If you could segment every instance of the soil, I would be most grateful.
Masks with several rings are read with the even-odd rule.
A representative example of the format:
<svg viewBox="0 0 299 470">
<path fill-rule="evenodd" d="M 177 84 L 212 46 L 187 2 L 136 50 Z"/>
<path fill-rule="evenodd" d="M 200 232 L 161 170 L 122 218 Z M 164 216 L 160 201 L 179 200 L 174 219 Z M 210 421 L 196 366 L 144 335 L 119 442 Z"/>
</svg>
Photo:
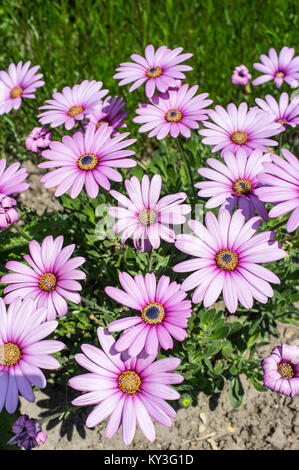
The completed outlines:
<svg viewBox="0 0 299 470">
<path fill-rule="evenodd" d="M 105 423 L 93 429 L 85 428 L 85 420 L 93 407 L 78 407 L 66 420 L 52 419 L 51 414 L 65 411 L 66 390 L 49 385 L 42 391 L 35 392 L 36 400 L 32 404 L 20 397 L 20 413 L 27 413 L 30 417 L 43 420 L 43 429 L 48 435 L 47 441 L 36 450 L 166 450 L 248 450 L 298 450 L 299 417 L 297 413 L 299 394 L 292 399 L 278 393 L 257 391 L 244 376 L 242 380 L 245 395 L 243 403 L 239 409 L 232 409 L 229 399 L 229 382 L 218 397 L 209 398 L 202 393 L 198 394 L 198 406 L 178 410 L 172 427 L 168 428 L 155 423 L 156 439 L 154 443 L 147 441 L 138 427 L 132 444 L 128 447 L 122 442 L 121 429 L 111 440 L 105 439 Z M 43 170 L 39 170 L 30 160 L 21 164 L 28 168 L 31 189 L 21 195 L 23 204 L 37 210 L 40 215 L 45 210 L 61 210 L 60 205 L 52 192 L 44 188 L 40 181 Z M 272 337 L 269 345 L 259 349 L 260 358 L 269 355 L 274 347 L 283 343 L 299 345 L 299 329 L 294 326 L 278 324 L 278 338 Z M 67 393 L 68 401 L 80 393 L 68 388 Z"/>
</svg>

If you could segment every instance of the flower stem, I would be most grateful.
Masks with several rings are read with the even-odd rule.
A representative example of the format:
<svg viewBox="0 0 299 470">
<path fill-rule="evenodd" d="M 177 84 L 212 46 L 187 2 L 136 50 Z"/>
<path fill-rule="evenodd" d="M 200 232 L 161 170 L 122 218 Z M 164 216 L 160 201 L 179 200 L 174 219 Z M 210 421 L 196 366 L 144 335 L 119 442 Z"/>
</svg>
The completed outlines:
<svg viewBox="0 0 299 470">
<path fill-rule="evenodd" d="M 184 150 L 182 142 L 179 135 L 179 137 L 176 139 L 177 143 L 179 152 L 181 155 L 184 162 L 185 168 L 186 173 L 189 185 L 192 186 L 192 190 L 194 201 L 196 200 L 196 192 L 195 190 L 193 177 L 191 168 L 190 167 L 190 163 Z"/>
<path fill-rule="evenodd" d="M 23 236 L 26 240 L 30 242 L 31 240 L 32 242 L 32 238 L 24 232 L 16 222 L 15 222 L 11 224 L 12 228 L 13 226 L 17 232 Z"/>
<path fill-rule="evenodd" d="M 97 304 L 81 296 L 81 298 L 82 302 L 88 305 L 97 310 L 99 310 L 105 313 L 111 314 L 111 312 L 103 307 L 98 306 Z"/>
</svg>

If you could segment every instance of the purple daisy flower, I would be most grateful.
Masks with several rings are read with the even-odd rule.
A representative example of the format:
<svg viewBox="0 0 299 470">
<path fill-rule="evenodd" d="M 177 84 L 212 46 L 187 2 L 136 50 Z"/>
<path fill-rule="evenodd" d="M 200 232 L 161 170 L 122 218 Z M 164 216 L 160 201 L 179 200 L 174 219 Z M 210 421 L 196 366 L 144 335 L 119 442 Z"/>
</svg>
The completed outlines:
<svg viewBox="0 0 299 470">
<path fill-rule="evenodd" d="M 124 158 L 135 154 L 135 151 L 125 149 L 136 141 L 136 139 L 126 139 L 130 133 L 123 133 L 110 138 L 113 128 L 105 124 L 96 130 L 95 124 L 90 124 L 83 134 L 80 130 L 72 136 L 64 136 L 61 143 L 55 141 L 50 143 L 50 150 L 45 150 L 42 154 L 43 157 L 49 160 L 38 165 L 39 168 L 46 168 L 57 167 L 59 168 L 48 173 L 42 177 L 41 181 L 46 188 L 57 187 L 55 193 L 56 197 L 60 196 L 65 193 L 70 189 L 70 195 L 73 199 L 77 197 L 85 184 L 86 191 L 89 197 L 96 198 L 98 194 L 100 186 L 107 190 L 110 189 L 110 180 L 119 182 L 122 181 L 122 175 L 114 168 L 130 168 L 136 166 L 136 162 L 129 158 Z"/>
<path fill-rule="evenodd" d="M 93 108 L 108 92 L 108 90 L 102 88 L 103 83 L 95 80 L 90 81 L 84 80 L 83 82 L 72 87 L 67 86 L 63 88 L 62 93 L 59 92 L 53 93 L 51 100 L 46 100 L 46 105 L 40 107 L 41 110 L 46 109 L 42 113 L 38 115 L 39 121 L 43 124 L 50 124 L 53 128 L 63 124 L 68 131 L 75 126 L 77 120 L 82 120 L 86 115 L 91 113 Z"/>
<path fill-rule="evenodd" d="M 115 97 L 112 99 L 111 97 L 107 97 L 104 101 L 96 105 L 93 109 L 91 113 L 86 115 L 86 117 L 89 121 L 95 125 L 97 129 L 106 123 L 110 126 L 113 127 L 113 131 L 112 135 L 115 135 L 117 130 L 122 127 L 127 127 L 123 121 L 128 118 L 128 113 L 124 108 L 125 104 L 122 98 Z"/>
<path fill-rule="evenodd" d="M 212 212 L 208 212 L 205 219 L 206 227 L 198 221 L 194 220 L 189 221 L 189 225 L 195 234 L 186 234 L 178 235 L 175 245 L 179 250 L 193 256 L 193 258 L 178 264 L 173 269 L 177 272 L 195 271 L 182 282 L 182 288 L 187 291 L 196 287 L 192 300 L 194 304 L 203 301 L 204 307 L 208 307 L 215 303 L 222 291 L 224 302 L 229 312 L 234 313 L 238 305 L 238 301 L 247 309 L 252 308 L 254 298 L 260 302 L 267 303 L 269 297 L 273 297 L 273 290 L 268 282 L 280 284 L 279 278 L 269 270 L 257 263 L 272 262 L 283 258 L 286 254 L 279 243 L 272 240 L 277 233 L 268 231 L 254 235 L 261 222 L 261 217 L 254 217 L 245 223 L 245 218 L 239 209 L 231 216 L 228 210 L 223 209 L 218 212 L 218 220 Z"/>
<path fill-rule="evenodd" d="M 103 328 L 99 327 L 97 331 L 102 350 L 92 345 L 84 344 L 80 347 L 84 353 L 76 354 L 75 358 L 79 365 L 91 372 L 71 378 L 68 383 L 74 389 L 88 392 L 72 401 L 72 405 L 81 406 L 97 404 L 86 420 L 86 424 L 88 428 L 94 427 L 109 417 L 106 427 L 106 438 L 112 438 L 122 424 L 122 434 L 125 445 L 129 445 L 134 438 L 137 422 L 144 436 L 152 442 L 155 440 L 155 429 L 152 419 L 165 426 L 172 426 L 171 417 L 175 417 L 176 413 L 166 400 L 177 400 L 181 396 L 168 384 L 175 384 L 180 383 L 184 380 L 182 375 L 170 372 L 177 368 L 181 361 L 175 357 L 166 358 L 155 361 L 156 355 L 142 355 L 130 358 L 121 353 L 115 352 L 115 342 L 111 334 Z"/>
<path fill-rule="evenodd" d="M 277 142 L 267 138 L 282 132 L 281 125 L 273 122 L 272 116 L 262 112 L 257 106 L 248 110 L 248 106 L 246 102 L 242 102 L 238 108 L 232 102 L 228 105 L 226 111 L 222 106 L 216 105 L 214 110 L 209 110 L 209 117 L 214 123 L 207 121 L 204 122 L 204 126 L 209 129 L 202 129 L 198 131 L 199 134 L 206 137 L 202 141 L 204 144 L 213 145 L 212 152 L 228 150 L 234 153 L 240 148 L 244 148 L 248 156 L 253 150 L 258 149 L 267 152 L 266 146 L 274 146 L 279 144 Z"/>
<path fill-rule="evenodd" d="M 181 54 L 183 50 L 181 47 L 171 50 L 164 46 L 159 47 L 155 52 L 153 45 L 148 45 L 145 49 L 145 58 L 137 54 L 130 55 L 133 62 L 124 62 L 115 70 L 119 72 L 113 78 L 122 80 L 118 83 L 121 86 L 129 83 L 134 82 L 128 91 L 132 92 L 146 82 L 145 89 L 146 97 L 151 98 L 154 94 L 156 89 L 160 92 L 166 92 L 168 88 L 176 86 L 176 79 L 184 80 L 185 76 L 182 72 L 192 70 L 192 67 L 180 64 L 194 55 L 189 53 Z"/>
<path fill-rule="evenodd" d="M 257 195 L 262 201 L 274 203 L 276 205 L 269 212 L 269 218 L 274 218 L 279 217 L 291 211 L 293 211 L 287 222 L 286 228 L 288 232 L 293 232 L 299 225 L 299 161 L 293 154 L 286 149 L 280 149 L 286 159 L 271 153 L 272 163 L 264 163 L 264 172 L 257 177 L 262 186 L 256 190 Z"/>
<path fill-rule="evenodd" d="M 5 195 L 0 193 L 0 230 L 4 230 L 8 229 L 11 224 L 19 220 L 19 215 L 17 211 L 12 207 L 16 205 L 16 200 Z"/>
<path fill-rule="evenodd" d="M 0 114 L 8 113 L 13 109 L 18 110 L 22 103 L 22 99 L 25 98 L 34 99 L 36 89 L 44 85 L 46 83 L 40 79 L 44 76 L 41 74 L 35 74 L 40 67 L 39 65 L 29 68 L 31 63 L 30 60 L 23 65 L 22 60 L 16 65 L 11 63 L 8 68 L 8 72 L 4 71 L 0 71 Z"/>
<path fill-rule="evenodd" d="M 282 346 L 277 346 L 272 350 L 271 354 L 262 361 L 263 375 L 264 386 L 273 391 L 281 393 L 292 398 L 297 394 L 299 394 L 299 347 L 295 345 L 282 344 Z"/>
<path fill-rule="evenodd" d="M 33 240 L 29 244 L 30 255 L 25 255 L 24 259 L 28 262 L 31 267 L 17 261 L 10 261 L 6 264 L 6 268 L 15 272 L 4 275 L 1 279 L 1 283 L 8 283 L 9 285 L 4 288 L 5 303 L 10 304 L 18 297 L 25 299 L 31 298 L 35 300 L 38 308 L 46 307 L 47 319 L 51 320 L 55 319 L 57 314 L 61 317 L 67 314 L 68 307 L 65 299 L 77 304 L 82 300 L 78 292 L 83 289 L 77 279 L 85 279 L 86 274 L 76 268 L 84 263 L 85 259 L 81 257 L 75 257 L 69 260 L 75 248 L 75 245 L 67 245 L 62 250 L 63 240 L 63 236 L 60 236 L 55 239 L 51 236 L 47 236 L 40 246 L 37 241 Z"/>
<path fill-rule="evenodd" d="M 46 442 L 47 436 L 41 429 L 40 423 L 36 419 L 30 418 L 27 414 L 23 414 L 19 416 L 12 426 L 12 431 L 15 435 L 6 443 L 10 445 L 16 444 L 19 448 L 23 448 L 26 450 L 31 450 L 31 449 L 39 446 L 41 442 L 44 443 Z"/>
<path fill-rule="evenodd" d="M 28 177 L 27 169 L 23 168 L 19 169 L 20 167 L 20 163 L 16 162 L 12 164 L 6 168 L 6 159 L 2 159 L 0 162 L 0 193 L 7 195 L 14 194 L 18 194 L 24 191 L 31 186 L 27 183 L 22 182 Z"/>
<path fill-rule="evenodd" d="M 259 107 L 264 111 L 272 115 L 273 122 L 277 122 L 281 125 L 283 130 L 286 130 L 285 124 L 295 127 L 299 124 L 299 100 L 297 95 L 289 104 L 289 95 L 285 92 L 281 94 L 278 102 L 270 95 L 266 95 L 266 100 L 265 101 L 259 98 L 255 100 Z"/>
<path fill-rule="evenodd" d="M 295 52 L 294 48 L 283 47 L 278 56 L 274 48 L 269 49 L 268 56 L 263 54 L 259 57 L 262 63 L 254 63 L 253 67 L 264 74 L 252 81 L 252 85 L 259 85 L 274 79 L 277 88 L 280 88 L 284 80 L 291 86 L 298 86 L 299 72 L 299 56 L 293 57 Z"/>
<path fill-rule="evenodd" d="M 158 354 L 159 348 L 168 349 L 173 348 L 172 336 L 179 341 L 183 341 L 187 336 L 185 329 L 188 325 L 188 319 L 191 315 L 191 301 L 185 299 L 187 295 L 180 285 L 175 282 L 170 282 L 170 278 L 166 276 L 162 276 L 157 283 L 155 274 L 137 275 L 133 278 L 128 274 L 124 272 L 119 274 L 119 279 L 124 291 L 110 286 L 105 288 L 105 292 L 116 301 L 128 307 L 139 311 L 140 315 L 123 318 L 115 321 L 108 325 L 108 330 L 111 332 L 122 330 L 126 330 L 115 344 L 115 349 L 119 352 L 127 350 L 130 356 L 136 356 L 144 349 L 147 354 Z"/>
<path fill-rule="evenodd" d="M 259 150 L 255 150 L 247 157 L 244 149 L 240 148 L 235 155 L 229 151 L 224 151 L 223 156 L 225 164 L 216 159 L 212 158 L 207 159 L 207 164 L 213 169 L 205 168 L 198 169 L 198 174 L 211 180 L 209 181 L 203 181 L 195 184 L 194 186 L 200 189 L 197 196 L 204 197 L 211 197 L 206 204 L 206 208 L 211 209 L 220 206 L 227 209 L 231 212 L 237 205 L 247 221 L 254 216 L 255 211 L 266 221 L 268 218 L 268 214 L 263 204 L 256 195 L 256 189 L 261 185 L 258 180 L 258 174 L 264 171 L 263 162 L 271 162 L 270 154 L 264 154 Z"/>
<path fill-rule="evenodd" d="M 232 77 L 232 82 L 234 85 L 238 85 L 245 86 L 247 85 L 251 78 L 251 74 L 250 74 L 248 69 L 245 65 L 241 64 L 243 65 L 237 66 L 234 69 L 234 71 Z"/>
<path fill-rule="evenodd" d="M 27 137 L 25 143 L 26 149 L 35 153 L 41 153 L 44 149 L 48 147 L 50 142 L 52 141 L 52 135 L 50 131 L 48 131 L 48 129 L 44 127 L 35 127 Z"/>
<path fill-rule="evenodd" d="M 7 311 L 2 297 L 0 300 L 0 413 L 4 406 L 9 414 L 14 413 L 18 405 L 19 392 L 27 401 L 33 402 L 35 398 L 31 385 L 41 388 L 46 387 L 46 379 L 40 368 L 49 369 L 56 369 L 60 367 L 58 360 L 49 355 L 63 349 L 65 345 L 61 342 L 56 340 L 50 340 L 40 341 L 54 331 L 58 324 L 58 321 L 46 321 L 47 311 L 43 308 L 38 308 L 32 299 L 27 299 L 22 301 L 19 297 L 12 302 Z"/>
<path fill-rule="evenodd" d="M 134 176 L 129 179 L 125 180 L 125 184 L 129 198 L 118 192 L 113 190 L 109 193 L 120 203 L 120 207 L 111 207 L 107 210 L 110 216 L 119 219 L 113 226 L 113 231 L 118 234 L 123 231 L 121 241 L 123 245 L 128 237 L 133 237 L 134 247 L 143 251 L 149 251 L 151 248 L 158 249 L 160 245 L 160 238 L 169 243 L 173 243 L 175 239 L 175 234 L 174 230 L 170 228 L 169 224 L 183 224 L 186 220 L 184 216 L 191 212 L 191 206 L 181 203 L 188 197 L 184 192 L 165 196 L 159 200 L 162 184 L 161 175 L 155 174 L 150 182 L 148 175 L 144 175 L 141 182 Z"/>
<path fill-rule="evenodd" d="M 186 83 L 180 87 L 169 90 L 166 95 L 154 95 L 150 102 L 153 104 L 140 104 L 136 112 L 140 116 L 134 117 L 133 122 L 142 123 L 139 132 L 149 132 L 149 138 L 156 136 L 159 141 L 164 138 L 169 134 L 176 139 L 180 133 L 185 137 L 190 137 L 191 133 L 190 129 L 197 129 L 199 126 L 198 121 L 203 121 L 209 118 L 207 117 L 208 110 L 203 109 L 212 103 L 212 100 L 207 100 L 208 93 L 203 93 L 194 97 L 198 89 L 197 85 L 190 88 Z"/>
</svg>

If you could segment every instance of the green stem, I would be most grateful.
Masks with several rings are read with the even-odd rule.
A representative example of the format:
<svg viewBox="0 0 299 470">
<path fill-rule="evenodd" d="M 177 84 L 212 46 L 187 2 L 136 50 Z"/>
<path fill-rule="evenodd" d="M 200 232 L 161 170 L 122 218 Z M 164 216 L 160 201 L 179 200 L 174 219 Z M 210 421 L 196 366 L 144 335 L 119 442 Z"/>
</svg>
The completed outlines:
<svg viewBox="0 0 299 470">
<path fill-rule="evenodd" d="M 17 232 L 23 236 L 26 240 L 30 242 L 31 240 L 32 242 L 32 238 L 24 232 L 16 222 L 14 223 L 12 223 L 11 226 L 14 227 Z"/>
<path fill-rule="evenodd" d="M 81 298 L 82 302 L 88 305 L 97 310 L 99 310 L 103 313 L 106 313 L 111 314 L 111 312 L 103 307 L 98 306 L 98 305 L 91 301 L 81 296 Z"/>
<path fill-rule="evenodd" d="M 182 140 L 181 142 L 180 136 L 176 139 L 178 147 L 178 148 L 184 162 L 185 168 L 186 173 L 189 184 L 190 185 L 192 186 L 192 190 L 194 201 L 196 201 L 196 192 L 195 190 L 193 177 L 191 167 L 190 169 L 190 164 L 187 157 L 183 147 Z"/>
<path fill-rule="evenodd" d="M 152 253 L 152 248 L 151 251 L 147 253 L 148 255 L 148 270 L 146 271 L 150 272 L 152 269 L 152 260 L 153 262 Z"/>
</svg>

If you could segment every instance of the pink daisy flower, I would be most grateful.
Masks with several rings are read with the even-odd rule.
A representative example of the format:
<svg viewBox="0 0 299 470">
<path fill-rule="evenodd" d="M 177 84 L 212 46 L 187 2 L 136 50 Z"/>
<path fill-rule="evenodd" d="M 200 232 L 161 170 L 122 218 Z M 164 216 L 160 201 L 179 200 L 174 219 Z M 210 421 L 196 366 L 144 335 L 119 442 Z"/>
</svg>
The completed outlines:
<svg viewBox="0 0 299 470">
<path fill-rule="evenodd" d="M 23 168 L 19 169 L 20 167 L 20 163 L 16 162 L 12 164 L 6 168 L 6 159 L 0 159 L 0 193 L 7 195 L 20 193 L 24 191 L 31 186 L 27 183 L 22 182 L 28 177 L 27 169 Z"/>
<path fill-rule="evenodd" d="M 108 210 L 109 215 L 118 219 L 113 227 L 113 231 L 118 234 L 123 231 L 121 241 L 123 245 L 128 237 L 133 237 L 134 247 L 143 251 L 149 251 L 151 248 L 158 249 L 160 245 L 160 238 L 169 243 L 173 243 L 175 239 L 175 232 L 170 228 L 169 224 L 181 224 L 185 223 L 185 215 L 191 212 L 191 206 L 182 203 L 188 196 L 184 193 L 179 193 L 165 196 L 159 200 L 162 184 L 162 180 L 160 175 L 154 175 L 151 181 L 147 175 L 144 175 L 141 182 L 134 176 L 129 179 L 125 180 L 125 184 L 129 198 L 114 190 L 109 193 L 120 203 L 120 207 L 110 207 Z"/>
<path fill-rule="evenodd" d="M 203 93 L 194 97 L 198 89 L 197 85 L 190 88 L 186 83 L 180 87 L 169 90 L 166 96 L 156 95 L 151 99 L 151 104 L 140 104 L 136 112 L 139 115 L 133 119 L 133 122 L 142 124 L 138 132 L 146 132 L 150 131 L 148 137 L 156 136 L 159 141 L 164 138 L 169 134 L 176 139 L 180 133 L 185 137 L 190 137 L 191 133 L 190 129 L 197 129 L 199 126 L 198 121 L 203 121 L 208 119 L 207 112 L 209 111 L 203 109 L 212 103 L 212 100 L 207 100 L 208 93 Z"/>
<path fill-rule="evenodd" d="M 136 161 L 126 157 L 133 155 L 135 151 L 125 149 L 136 141 L 136 139 L 126 139 L 130 133 L 123 133 L 110 138 L 113 128 L 105 124 L 97 130 L 94 124 L 90 124 L 83 134 L 80 130 L 72 136 L 64 136 L 61 143 L 55 141 L 50 143 L 50 150 L 45 150 L 41 155 L 49 161 L 37 165 L 40 168 L 47 168 L 58 167 L 57 169 L 48 173 L 42 177 L 41 181 L 46 188 L 57 187 L 55 193 L 56 197 L 60 196 L 65 193 L 70 189 L 70 195 L 73 199 L 77 197 L 85 184 L 86 191 L 89 197 L 96 198 L 98 194 L 100 186 L 107 190 L 110 189 L 110 180 L 119 182 L 122 181 L 122 175 L 114 168 L 130 168 L 136 166 Z"/>
<path fill-rule="evenodd" d="M 173 50 L 168 49 L 166 46 L 161 46 L 155 51 L 153 45 L 148 45 L 145 49 L 145 58 L 137 54 L 132 54 L 131 58 L 134 62 L 126 62 L 121 64 L 116 70 L 118 73 L 112 78 L 120 79 L 119 86 L 134 82 L 128 91 L 132 92 L 146 82 L 145 89 L 146 96 L 150 98 L 154 95 L 156 88 L 158 92 L 166 92 L 168 88 L 176 86 L 176 79 L 184 80 L 186 77 L 182 72 L 192 70 L 192 67 L 180 64 L 194 55 L 189 53 L 181 54 L 184 49 L 180 47 Z"/>
<path fill-rule="evenodd" d="M 113 127 L 113 131 L 112 135 L 115 135 L 117 130 L 122 127 L 127 127 L 123 121 L 128 118 L 128 113 L 124 108 L 125 104 L 122 98 L 115 97 L 112 99 L 111 97 L 107 97 L 104 101 L 96 105 L 91 112 L 91 113 L 86 115 L 86 117 L 89 121 L 89 123 L 93 123 L 97 129 L 103 125 L 104 123 L 108 123 L 109 126 Z"/>
<path fill-rule="evenodd" d="M 273 291 L 269 283 L 280 283 L 279 278 L 269 270 L 257 263 L 273 262 L 282 258 L 287 254 L 280 248 L 280 244 L 272 240 L 277 233 L 268 231 L 254 235 L 261 222 L 261 217 L 254 217 L 245 223 L 245 218 L 239 209 L 231 216 L 228 210 L 223 209 L 218 212 L 218 220 L 212 212 L 208 212 L 205 219 L 206 227 L 198 221 L 194 220 L 189 221 L 189 225 L 195 234 L 186 234 L 178 235 L 175 245 L 180 251 L 192 255 L 193 258 L 178 264 L 173 269 L 177 272 L 195 271 L 182 282 L 182 288 L 187 291 L 196 287 L 192 300 L 194 304 L 203 301 L 204 307 L 208 307 L 215 303 L 222 291 L 224 302 L 229 312 L 234 313 L 238 305 L 238 300 L 247 310 L 253 307 L 253 298 L 263 303 L 267 303 L 269 297 L 273 297 Z"/>
<path fill-rule="evenodd" d="M 46 109 L 42 113 L 38 115 L 39 121 L 43 124 L 50 124 L 53 128 L 63 124 L 68 131 L 75 126 L 77 120 L 82 120 L 86 115 L 91 113 L 93 108 L 109 91 L 105 89 L 101 90 L 103 83 L 98 81 L 92 80 L 93 81 L 84 80 L 83 82 L 72 87 L 67 86 L 63 88 L 62 93 L 59 92 L 53 93 L 51 100 L 46 100 L 46 105 L 40 107 L 41 110 Z"/>
<path fill-rule="evenodd" d="M 5 195 L 0 193 L 0 230 L 4 230 L 8 229 L 11 224 L 19 220 L 19 215 L 17 211 L 12 207 L 17 204 L 16 200 Z"/>
<path fill-rule="evenodd" d="M 299 100 L 297 95 L 289 104 L 289 95 L 285 92 L 280 95 L 279 102 L 278 102 L 270 95 L 266 95 L 266 100 L 265 101 L 259 98 L 255 100 L 259 107 L 264 111 L 272 115 L 273 122 L 277 122 L 281 125 L 283 130 L 286 130 L 285 124 L 295 127 L 299 124 Z"/>
<path fill-rule="evenodd" d="M 76 304 L 80 304 L 81 298 L 78 292 L 82 289 L 81 284 L 75 280 L 81 279 L 85 279 L 86 274 L 76 268 L 84 263 L 85 259 L 81 257 L 70 258 L 75 248 L 75 244 L 66 246 L 62 250 L 63 240 L 63 236 L 60 236 L 55 239 L 51 236 L 47 236 L 43 241 L 41 245 L 34 240 L 29 243 L 29 247 L 30 255 L 25 255 L 24 258 L 30 266 L 17 261 L 10 261 L 6 264 L 6 268 L 14 272 L 4 275 L 1 279 L 1 283 L 5 283 L 9 284 L 3 291 L 5 295 L 4 299 L 6 304 L 10 304 L 18 297 L 25 299 L 31 298 L 35 300 L 38 308 L 45 307 L 47 312 L 47 319 L 52 320 L 56 318 L 57 314 L 61 317 L 66 316 L 68 308 L 66 299 Z"/>
<path fill-rule="evenodd" d="M 90 372 L 71 378 L 67 384 L 74 389 L 87 392 L 72 401 L 72 405 L 81 406 L 96 405 L 87 418 L 86 424 L 88 428 L 94 427 L 109 417 L 105 432 L 108 440 L 116 434 L 121 424 L 123 441 L 128 446 L 134 438 L 137 422 L 144 436 L 152 442 L 155 440 L 155 429 L 152 419 L 165 426 L 172 426 L 170 417 L 174 418 L 176 413 L 166 400 L 176 400 L 181 396 L 168 384 L 175 384 L 180 383 L 184 380 L 182 375 L 171 372 L 179 366 L 180 359 L 172 357 L 155 361 L 156 355 L 141 355 L 131 358 L 115 351 L 115 341 L 109 332 L 100 326 L 97 331 L 98 337 L 102 350 L 92 345 L 84 344 L 80 347 L 84 353 L 76 354 L 75 359 L 79 364 Z"/>
<path fill-rule="evenodd" d="M 29 61 L 24 64 L 24 66 L 21 60 L 17 65 L 11 63 L 8 68 L 8 73 L 5 71 L 0 71 L 0 114 L 8 113 L 13 109 L 18 110 L 22 103 L 22 99 L 25 98 L 34 99 L 36 89 L 44 85 L 46 83 L 40 79 L 44 76 L 41 74 L 35 74 L 40 67 L 39 65 L 29 68 L 31 62 Z"/>
<path fill-rule="evenodd" d="M 49 340 L 41 341 L 55 330 L 58 324 L 58 321 L 46 321 L 46 309 L 37 307 L 35 302 L 31 299 L 27 299 L 23 301 L 19 298 L 14 300 L 7 311 L 2 297 L 0 300 L 0 413 L 4 406 L 9 414 L 14 413 L 18 407 L 19 392 L 27 401 L 34 402 L 35 398 L 34 394 L 32 390 L 32 385 L 41 388 L 46 387 L 46 379 L 40 368 L 47 369 L 56 369 L 60 367 L 58 360 L 49 355 L 61 350 L 66 346 L 62 342 L 55 340 Z"/>
<path fill-rule="evenodd" d="M 138 316 L 133 316 L 120 319 L 113 322 L 108 325 L 108 330 L 111 332 L 122 330 L 126 330 L 115 344 L 115 349 L 119 352 L 127 350 L 130 356 L 136 356 L 144 349 L 147 354 L 158 354 L 160 347 L 166 350 L 174 347 L 172 337 L 182 342 L 187 336 L 187 332 L 185 330 L 188 326 L 188 319 L 191 315 L 191 301 L 185 299 L 187 295 L 180 285 L 175 282 L 170 282 L 170 278 L 166 276 L 162 276 L 157 283 L 155 274 L 137 275 L 133 278 L 128 274 L 124 272 L 119 274 L 119 279 L 124 291 L 114 287 L 106 287 L 105 292 L 116 301 L 130 308 L 132 308 L 140 312 Z"/>
<path fill-rule="evenodd" d="M 251 74 L 249 72 L 248 68 L 244 65 L 243 64 L 239 66 L 235 66 L 232 77 L 232 82 L 234 85 L 238 85 L 245 86 L 247 85 L 251 78 Z"/>
<path fill-rule="evenodd" d="M 35 153 L 41 153 L 44 149 L 48 147 L 50 142 L 52 141 L 52 135 L 50 131 L 48 131 L 48 129 L 44 127 L 35 127 L 27 137 L 25 143 L 26 149 Z"/>
<path fill-rule="evenodd" d="M 264 74 L 252 81 L 252 85 L 259 85 L 274 79 L 277 88 L 280 88 L 284 80 L 291 86 L 298 86 L 299 72 L 299 56 L 293 57 L 295 52 L 294 48 L 283 47 L 278 56 L 274 48 L 269 49 L 268 56 L 263 54 L 259 57 L 262 63 L 254 63 L 253 67 Z"/>
<path fill-rule="evenodd" d="M 262 361 L 263 375 L 264 386 L 273 391 L 281 393 L 292 398 L 299 393 L 299 347 L 295 345 L 282 344 L 282 346 L 277 346 L 272 350 L 271 354 Z"/>
<path fill-rule="evenodd" d="M 264 163 L 264 172 L 258 176 L 259 181 L 263 186 L 255 190 L 260 200 L 272 203 L 276 205 L 270 210 L 269 217 L 274 218 L 279 217 L 289 212 L 293 211 L 287 222 L 286 228 L 288 232 L 293 232 L 299 225 L 299 161 L 293 154 L 286 149 L 281 149 L 285 159 L 274 154 L 271 155 L 272 159 L 272 163 Z"/>
<path fill-rule="evenodd" d="M 206 137 L 202 141 L 204 144 L 213 145 L 212 152 L 228 150 L 234 153 L 240 148 L 245 149 L 247 155 L 257 148 L 267 153 L 267 146 L 274 146 L 279 144 L 277 142 L 267 138 L 282 132 L 281 125 L 273 122 L 272 116 L 262 112 L 258 107 L 248 109 L 247 103 L 243 102 L 237 107 L 232 102 L 227 106 L 227 110 L 217 104 L 214 110 L 210 110 L 209 117 L 214 123 L 205 120 L 204 126 L 208 129 L 202 129 L 198 131 L 199 134 Z"/>
<path fill-rule="evenodd" d="M 268 214 L 263 204 L 256 195 L 256 190 L 260 185 L 257 178 L 259 174 L 264 171 L 263 162 L 271 162 L 270 154 L 264 154 L 259 150 L 255 150 L 247 157 L 244 149 L 240 148 L 235 155 L 229 151 L 224 151 L 223 156 L 225 164 L 213 158 L 207 159 L 207 164 L 213 169 L 205 168 L 198 169 L 198 173 L 202 176 L 207 178 L 211 181 L 202 181 L 194 185 L 200 189 L 197 196 L 204 197 L 211 197 L 206 204 L 206 208 L 211 209 L 220 206 L 227 209 L 231 212 L 237 205 L 247 221 L 254 216 L 255 211 L 266 221 L 268 218 Z"/>
</svg>

